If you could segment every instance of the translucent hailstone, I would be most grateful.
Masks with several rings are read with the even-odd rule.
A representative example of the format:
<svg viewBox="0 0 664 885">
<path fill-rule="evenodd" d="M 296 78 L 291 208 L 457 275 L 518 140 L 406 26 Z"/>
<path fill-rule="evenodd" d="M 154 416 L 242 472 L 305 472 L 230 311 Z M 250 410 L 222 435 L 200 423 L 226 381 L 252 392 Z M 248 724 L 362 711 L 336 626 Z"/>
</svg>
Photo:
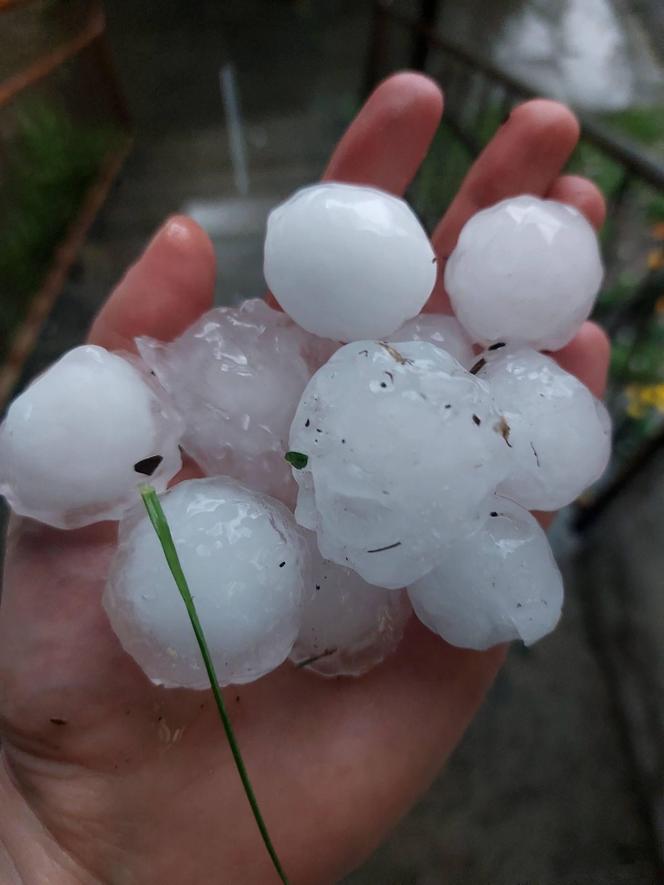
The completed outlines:
<svg viewBox="0 0 664 885">
<path fill-rule="evenodd" d="M 300 326 L 322 337 L 343 341 L 389 336 L 408 319 L 418 314 L 430 295 L 436 279 L 436 258 L 426 234 L 413 212 L 403 200 L 375 188 L 328 182 L 304 188 L 271 212 L 268 221 L 264 255 L 264 271 L 267 284 L 283 308 Z"/>
<path fill-rule="evenodd" d="M 461 367 L 449 354 L 427 342 L 380 343 L 366 341 L 345 345 L 310 379 L 291 426 L 290 449 L 309 456 L 306 468 L 294 471 L 299 487 L 296 517 L 303 526 L 316 531 L 322 556 L 353 568 L 370 584 L 397 589 L 419 578 L 434 566 L 441 543 L 468 533 L 476 521 L 481 503 L 505 476 L 509 462 L 504 425 L 493 406 L 488 387 Z"/>
<path fill-rule="evenodd" d="M 603 277 L 602 264 L 595 232 L 582 214 L 573 207 L 554 201 L 524 195 L 507 199 L 472 216 L 462 230 L 456 247 L 446 265 L 445 282 L 456 316 L 475 341 L 491 342 L 506 341 L 528 344 L 537 349 L 557 350 L 569 342 L 590 313 Z"/>
<path fill-rule="evenodd" d="M 198 612 L 221 685 L 250 682 L 273 670 L 287 658 L 297 634 L 308 565 L 307 543 L 288 510 L 274 499 L 253 492 L 227 477 L 183 481 L 160 499 Z M 166 563 L 159 542 L 143 508 L 138 506 L 121 522 L 119 546 L 102 602 L 120 642 L 155 684 L 200 689 L 210 686 L 186 610 Z"/>
<path fill-rule="evenodd" d="M 298 327 L 283 313 L 272 309 L 261 299 L 251 299 L 236 307 L 218 307 L 206 313 L 179 338 L 167 344 L 148 338 L 136 339 L 140 354 L 171 396 L 186 424 L 182 445 L 208 475 L 231 475 L 255 489 L 272 495 L 292 504 L 296 490 L 288 466 L 283 459 L 290 425 L 301 394 L 310 376 L 329 356 L 337 345 L 311 335 Z"/>
<path fill-rule="evenodd" d="M 605 408 L 579 380 L 559 367 L 551 358 L 530 349 L 506 347 L 484 355 L 487 362 L 478 375 L 489 383 L 497 407 L 505 417 L 510 427 L 512 467 L 508 476 L 499 488 L 499 493 L 511 498 L 529 509 L 555 510 L 572 502 L 588 486 L 601 476 L 610 458 L 611 438 L 610 418 Z"/>
<path fill-rule="evenodd" d="M 178 443 L 182 430 L 180 419 L 142 373 L 127 360 L 100 347 L 87 345 L 72 349 L 30 385 L 12 404 L 0 429 L 0 491 L 15 512 L 59 528 L 71 529 L 103 520 L 115 520 L 138 499 L 137 486 L 147 478 L 161 492 L 181 467 Z"/>
<path fill-rule="evenodd" d="M 475 361 L 474 353 L 471 340 L 457 319 L 448 315 L 433 313 L 422 313 L 408 321 L 389 337 L 389 340 L 400 341 L 428 341 L 441 349 L 445 350 L 466 368 L 470 368 Z"/>
<path fill-rule="evenodd" d="M 427 627 L 455 646 L 482 650 L 517 638 L 530 645 L 554 629 L 559 619 L 563 598 L 562 579 L 545 534 L 529 512 L 512 501 L 496 496 L 489 502 L 482 528 L 471 537 L 465 538 L 444 550 L 440 562 L 433 571 L 409 587 L 408 594 L 416 614 Z"/>
<path fill-rule="evenodd" d="M 411 610 L 403 590 L 388 590 L 370 585 L 352 570 L 323 559 L 320 554 L 314 537 L 310 536 L 311 560 L 312 566 L 309 589 L 306 593 L 299 634 L 291 655 L 291 661 L 324 676 L 360 676 L 376 666 L 397 648 Z"/>
</svg>

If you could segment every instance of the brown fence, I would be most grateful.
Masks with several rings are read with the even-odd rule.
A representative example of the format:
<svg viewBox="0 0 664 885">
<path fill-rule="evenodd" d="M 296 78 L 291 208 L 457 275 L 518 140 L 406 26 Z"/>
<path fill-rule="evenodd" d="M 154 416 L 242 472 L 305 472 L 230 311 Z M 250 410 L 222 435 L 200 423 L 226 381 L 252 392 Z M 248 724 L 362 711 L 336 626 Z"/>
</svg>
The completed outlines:
<svg viewBox="0 0 664 885">
<path fill-rule="evenodd" d="M 11 140 L 18 126 L 11 116 L 26 120 L 25 108 L 16 109 L 22 102 L 37 101 L 33 96 L 47 94 L 48 100 L 44 106 L 56 105 L 61 89 L 80 90 L 81 81 L 88 81 L 88 89 L 101 88 L 104 94 L 104 112 L 113 122 L 113 137 L 101 142 L 94 168 L 61 224 L 61 233 L 57 232 L 38 270 L 39 280 L 33 291 L 25 291 L 11 280 L 2 280 L 4 304 L 16 302 L 14 323 L 3 318 L 3 347 L 0 362 L 0 406 L 8 399 L 24 364 L 57 297 L 88 231 L 107 195 L 129 149 L 131 142 L 129 114 L 115 75 L 106 38 L 106 24 L 103 7 L 95 0 L 80 4 L 75 10 L 65 2 L 47 4 L 22 0 L 0 0 L 0 32 L 6 40 L 12 25 L 18 34 L 39 15 L 49 16 L 41 29 L 47 36 L 32 57 L 24 59 L 18 69 L 5 72 L 0 84 L 0 121 L 5 121 L 0 130 L 4 143 Z M 26 219 L 10 196 L 4 203 L 4 230 L 10 233 Z M 57 25 L 59 9 L 68 17 L 67 28 L 53 28 L 56 37 L 49 36 L 49 24 Z M 103 103 L 94 94 L 86 99 L 89 106 Z M 69 125 L 70 109 L 61 112 L 64 124 Z M 81 68 L 66 78 L 63 73 L 77 64 Z M 11 147 L 3 143 L 0 149 L 1 154 L 11 153 Z M 0 249 L 9 250 L 4 234 Z M 25 258 L 27 264 L 32 256 L 26 247 Z M 11 172 L 5 162 L 5 174 L 11 179 Z M 52 116 L 45 120 L 46 125 L 53 124 Z M 40 212 L 39 206 L 32 210 L 37 216 Z M 9 189 L 14 183 L 10 180 L 5 183 Z"/>
</svg>

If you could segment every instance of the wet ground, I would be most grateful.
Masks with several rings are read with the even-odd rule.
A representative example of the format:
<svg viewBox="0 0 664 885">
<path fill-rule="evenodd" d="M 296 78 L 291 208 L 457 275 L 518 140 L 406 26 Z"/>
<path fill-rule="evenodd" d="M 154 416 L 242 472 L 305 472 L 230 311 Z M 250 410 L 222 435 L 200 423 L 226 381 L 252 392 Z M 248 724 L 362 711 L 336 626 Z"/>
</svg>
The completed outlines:
<svg viewBox="0 0 664 885">
<path fill-rule="evenodd" d="M 659 527 L 664 510 L 664 464 L 660 459 L 589 535 L 586 545 L 564 558 L 569 600 L 560 630 L 529 652 L 515 647 L 485 706 L 439 780 L 369 862 L 346 880 L 348 885 L 504 885 L 562 883 L 581 885 L 649 885 L 656 882 L 663 833 L 655 828 L 664 813 L 663 775 L 664 697 L 664 555 Z M 191 211 L 211 232 L 219 258 L 218 301 L 226 303 L 262 292 L 261 241 L 267 208 L 296 186 L 315 179 L 358 98 L 369 24 L 367 2 L 201 2 L 195 9 L 175 0 L 108 0 L 108 14 L 116 58 L 137 126 L 137 144 L 89 239 L 26 371 L 26 378 L 80 340 L 103 297 L 168 213 Z M 233 167 L 219 84 L 220 68 L 233 65 L 242 115 L 249 190 L 242 194 L 242 175 Z"/>
</svg>

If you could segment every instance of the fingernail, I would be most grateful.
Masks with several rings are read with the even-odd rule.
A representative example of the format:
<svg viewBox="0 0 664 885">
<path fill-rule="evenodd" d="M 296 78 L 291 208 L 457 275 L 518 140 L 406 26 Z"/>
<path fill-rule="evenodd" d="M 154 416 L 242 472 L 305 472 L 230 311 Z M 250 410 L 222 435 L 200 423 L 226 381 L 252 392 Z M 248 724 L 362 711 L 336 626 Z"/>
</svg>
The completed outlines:
<svg viewBox="0 0 664 885">
<path fill-rule="evenodd" d="M 190 235 L 189 227 L 186 224 L 181 218 L 175 216 L 169 219 L 168 219 L 163 228 L 165 233 L 170 239 L 180 241 L 188 239 Z"/>
<path fill-rule="evenodd" d="M 145 251 L 149 251 L 154 245 L 158 241 L 163 237 L 165 237 L 173 241 L 180 242 L 186 239 L 189 233 L 186 225 L 180 217 L 176 216 L 171 216 L 161 225 L 153 235 L 146 247 Z"/>
</svg>

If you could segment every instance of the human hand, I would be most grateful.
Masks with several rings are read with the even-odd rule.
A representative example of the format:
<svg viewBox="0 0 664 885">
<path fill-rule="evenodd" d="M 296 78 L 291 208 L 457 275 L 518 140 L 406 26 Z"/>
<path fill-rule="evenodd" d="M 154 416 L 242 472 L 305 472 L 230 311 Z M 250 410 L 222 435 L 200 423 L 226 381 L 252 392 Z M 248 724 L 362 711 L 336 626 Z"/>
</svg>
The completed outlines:
<svg viewBox="0 0 664 885">
<path fill-rule="evenodd" d="M 210 693 L 159 689 L 150 683 L 114 637 L 99 603 L 117 534 L 114 523 L 68 532 L 58 531 L 27 520 L 11 520 L 0 622 L 0 720 L 4 765 L 0 771 L 0 881 L 149 885 L 166 881 L 186 885 L 216 881 L 238 885 L 272 882 L 276 878 L 262 845 L 228 750 Z M 362 861 L 431 781 L 458 741 L 502 662 L 504 648 L 481 653 L 451 648 L 413 619 L 397 654 L 363 678 L 326 681 L 287 665 L 253 684 L 225 690 L 236 733 L 275 846 L 293 885 L 333 882 Z M 578 127 L 570 112 L 554 102 L 539 100 L 517 107 L 475 164 L 433 236 L 441 270 L 466 219 L 477 210 L 510 195 L 528 192 L 572 203 L 598 227 L 604 216 L 603 199 L 591 182 L 559 174 L 578 138 Z M 211 242 L 191 220 L 171 218 L 120 283 L 93 325 L 89 340 L 112 349 L 131 349 L 134 336 L 148 335 L 167 340 L 179 334 L 211 305 L 215 268 Z M 436 86 L 420 75 L 399 74 L 382 84 L 362 109 L 334 153 L 324 177 L 367 184 L 402 194 L 424 157 L 440 118 L 443 102 Z M 556 357 L 600 396 L 608 363 L 608 343 L 599 328 L 587 322 L 572 343 Z M 440 280 L 429 307 L 444 310 L 446 301 Z"/>
</svg>

